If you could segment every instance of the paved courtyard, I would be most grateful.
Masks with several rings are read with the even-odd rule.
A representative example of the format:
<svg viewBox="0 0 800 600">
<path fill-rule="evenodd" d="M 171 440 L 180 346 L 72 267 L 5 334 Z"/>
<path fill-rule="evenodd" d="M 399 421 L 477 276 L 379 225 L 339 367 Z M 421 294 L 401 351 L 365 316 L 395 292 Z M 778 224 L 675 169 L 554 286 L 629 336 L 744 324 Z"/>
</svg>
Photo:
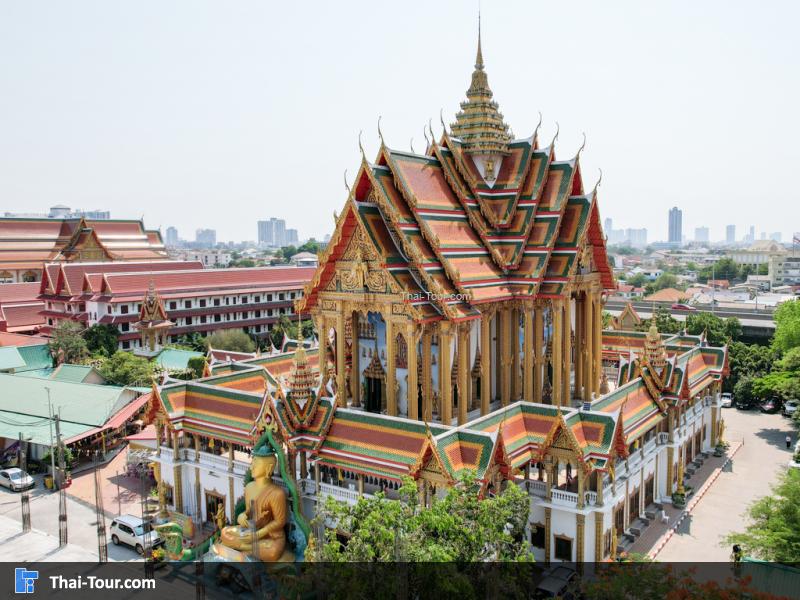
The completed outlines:
<svg viewBox="0 0 800 600">
<path fill-rule="evenodd" d="M 726 534 L 744 529 L 744 513 L 754 500 L 769 493 L 770 486 L 785 469 L 792 452 L 786 449 L 785 438 L 788 433 L 792 436 L 792 442 L 796 441 L 796 432 L 790 419 L 779 414 L 769 415 L 754 411 L 740 411 L 731 407 L 723 412 L 726 425 L 725 438 L 735 447 L 740 440 L 744 443 L 730 462 L 687 517 L 681 522 L 676 531 L 657 556 L 657 561 L 670 562 L 713 562 L 729 560 L 731 549 L 720 545 L 720 541 Z"/>
</svg>

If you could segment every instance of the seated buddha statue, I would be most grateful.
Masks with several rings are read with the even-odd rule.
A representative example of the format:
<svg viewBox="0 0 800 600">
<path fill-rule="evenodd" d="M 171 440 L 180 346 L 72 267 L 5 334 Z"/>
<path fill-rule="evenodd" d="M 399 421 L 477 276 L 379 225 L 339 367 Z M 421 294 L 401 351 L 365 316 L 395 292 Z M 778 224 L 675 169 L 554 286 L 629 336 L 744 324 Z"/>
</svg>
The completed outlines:
<svg viewBox="0 0 800 600">
<path fill-rule="evenodd" d="M 246 485 L 244 495 L 246 510 L 238 516 L 237 524 L 222 528 L 220 541 L 224 546 L 249 555 L 256 559 L 269 562 L 288 559 L 284 555 L 286 540 L 284 529 L 287 522 L 287 499 L 283 489 L 271 481 L 277 458 L 270 447 L 265 445 L 253 452 L 251 467 L 252 481 Z"/>
</svg>

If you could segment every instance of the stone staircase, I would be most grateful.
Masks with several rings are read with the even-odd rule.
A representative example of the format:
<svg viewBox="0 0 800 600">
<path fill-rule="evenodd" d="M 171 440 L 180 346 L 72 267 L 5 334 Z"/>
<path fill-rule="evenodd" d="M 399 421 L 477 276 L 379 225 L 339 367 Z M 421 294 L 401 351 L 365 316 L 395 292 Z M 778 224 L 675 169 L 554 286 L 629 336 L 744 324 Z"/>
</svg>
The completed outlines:
<svg viewBox="0 0 800 600">
<path fill-rule="evenodd" d="M 628 552 L 630 548 L 643 533 L 648 526 L 657 519 L 658 513 L 662 510 L 663 505 L 659 503 L 653 503 L 647 507 L 642 515 L 641 515 L 629 526 L 628 530 L 619 537 L 618 552 Z"/>
</svg>

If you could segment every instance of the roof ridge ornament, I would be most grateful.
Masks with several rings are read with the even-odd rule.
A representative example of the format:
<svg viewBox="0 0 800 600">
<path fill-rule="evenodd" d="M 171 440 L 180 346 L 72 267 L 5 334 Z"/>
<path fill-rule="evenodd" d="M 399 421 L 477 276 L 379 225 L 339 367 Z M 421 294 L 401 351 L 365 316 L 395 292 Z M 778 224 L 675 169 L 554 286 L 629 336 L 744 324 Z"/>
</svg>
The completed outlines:
<svg viewBox="0 0 800 600">
<path fill-rule="evenodd" d="M 377 128 L 379 137 L 381 141 L 382 146 L 385 146 L 384 138 L 382 133 L 380 123 L 381 125 L 381 115 L 378 116 L 377 124 Z"/>
</svg>

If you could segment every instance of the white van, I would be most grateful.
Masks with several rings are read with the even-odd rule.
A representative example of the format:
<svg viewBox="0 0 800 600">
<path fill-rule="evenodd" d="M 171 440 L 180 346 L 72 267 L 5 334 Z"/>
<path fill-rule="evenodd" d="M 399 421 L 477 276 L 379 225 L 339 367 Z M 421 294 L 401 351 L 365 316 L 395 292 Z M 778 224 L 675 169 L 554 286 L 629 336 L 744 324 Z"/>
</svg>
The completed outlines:
<svg viewBox="0 0 800 600">
<path fill-rule="evenodd" d="M 111 533 L 111 540 L 114 545 L 125 544 L 134 548 L 138 554 L 143 555 L 145 549 L 149 544 L 153 549 L 163 544 L 163 540 L 159 536 L 151 527 L 149 523 L 144 522 L 140 517 L 132 515 L 123 515 L 116 518 L 112 521 L 110 529 Z"/>
</svg>

